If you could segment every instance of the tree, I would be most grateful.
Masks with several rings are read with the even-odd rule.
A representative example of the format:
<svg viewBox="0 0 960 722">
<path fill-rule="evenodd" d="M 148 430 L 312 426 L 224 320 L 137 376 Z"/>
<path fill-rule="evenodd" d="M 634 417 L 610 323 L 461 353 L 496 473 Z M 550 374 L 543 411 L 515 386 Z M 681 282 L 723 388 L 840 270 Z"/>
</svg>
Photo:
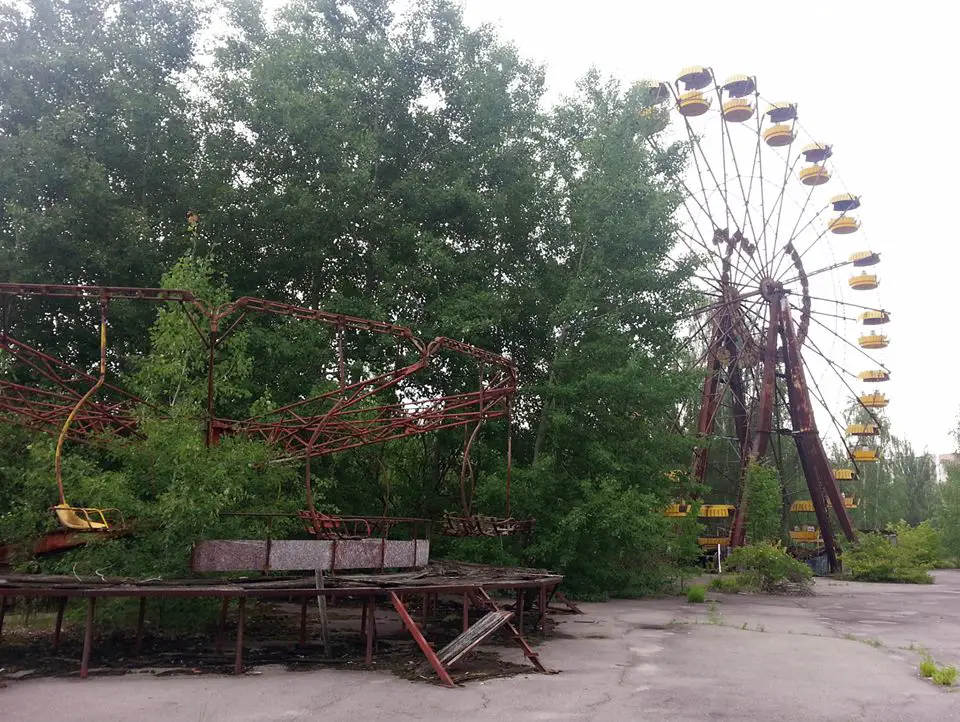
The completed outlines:
<svg viewBox="0 0 960 722">
<path fill-rule="evenodd" d="M 746 471 L 744 497 L 747 511 L 746 522 L 746 537 L 749 544 L 770 543 L 777 543 L 783 538 L 781 517 L 782 513 L 781 490 L 779 476 L 774 468 L 751 460 Z"/>
<path fill-rule="evenodd" d="M 0 221 L 0 280 L 156 286 L 162 273 L 184 250 L 183 217 L 195 194 L 198 142 L 186 77 L 194 62 L 194 37 L 201 15 L 191 0 L 31 0 L 0 5 Z M 97 327 L 93 318 L 63 312 L 55 338 L 41 337 L 28 307 L 18 320 L 21 338 L 40 342 L 82 364 L 86 359 L 69 357 L 78 339 Z M 118 307 L 112 322 L 124 330 L 145 329 L 150 318 Z M 130 333 L 126 337 L 141 340 L 142 335 Z"/>
<path fill-rule="evenodd" d="M 960 469 L 952 467 L 947 470 L 947 477 L 940 489 L 940 497 L 935 516 L 936 525 L 940 534 L 943 548 L 947 556 L 956 560 L 960 560 Z"/>
<path fill-rule="evenodd" d="M 514 406 L 514 515 L 538 517 L 538 535 L 528 548 L 510 540 L 459 546 L 472 555 L 552 566 L 570 573 L 573 586 L 592 594 L 651 591 L 675 576 L 676 534 L 660 512 L 675 491 L 664 472 L 687 464 L 691 448 L 672 426 L 678 403 L 692 393 L 697 378 L 678 370 L 678 319 L 691 304 L 690 264 L 670 261 L 678 198 L 668 178 L 684 162 L 680 149 L 662 142 L 666 116 L 647 107 L 645 87 L 620 85 L 589 72 L 573 95 L 551 106 L 544 101 L 543 71 L 486 27 L 469 28 L 453 1 L 418 0 L 400 17 L 389 0 L 292 0 L 268 23 L 259 0 L 231 1 L 209 63 L 196 63 L 197 6 L 165 0 L 35 0 L 3 9 L 0 81 L 0 191 L 8 201 L 0 218 L 0 276 L 19 280 L 189 286 L 219 302 L 231 295 L 253 295 L 408 325 L 424 338 L 445 334 L 509 356 L 518 366 L 522 390 Z M 184 540 L 229 504 L 291 505 L 295 489 L 279 471 L 279 494 L 238 464 L 269 452 L 234 440 L 221 451 L 203 452 L 187 431 L 204 391 L 197 385 L 204 366 L 188 322 L 172 307 L 157 316 L 119 304 L 111 310 L 113 376 L 178 416 L 169 431 L 148 418 L 144 444 L 133 457 L 74 451 L 75 479 L 91 479 L 90 495 L 107 484 L 142 513 L 171 521 L 182 513 Z M 462 434 L 448 431 L 314 461 L 326 506 L 348 512 L 433 515 L 457 507 Z M 330 335 L 286 319 L 250 319 L 220 350 L 217 409 L 228 414 L 303 396 L 323 385 L 334 345 Z M 80 334 L 92 334 L 93 318 L 64 306 L 50 315 L 23 313 L 14 323 L 16 333 L 83 365 Z M 506 423 L 495 422 L 473 444 L 478 498 L 489 509 L 503 509 Z M 477 366 L 450 361 L 413 381 L 405 393 L 453 394 L 476 385 Z M 398 363 L 394 349 L 365 334 L 345 336 L 351 379 Z M 9 467 L 20 488 L 42 495 L 45 458 L 41 444 L 25 468 Z M 185 509 L 192 494 L 211 500 L 200 522 Z M 182 217 L 189 207 L 199 211 L 198 231 L 185 233 Z M 194 454 L 205 477 L 181 466 Z M 206 478 L 226 484 L 220 494 Z"/>
</svg>

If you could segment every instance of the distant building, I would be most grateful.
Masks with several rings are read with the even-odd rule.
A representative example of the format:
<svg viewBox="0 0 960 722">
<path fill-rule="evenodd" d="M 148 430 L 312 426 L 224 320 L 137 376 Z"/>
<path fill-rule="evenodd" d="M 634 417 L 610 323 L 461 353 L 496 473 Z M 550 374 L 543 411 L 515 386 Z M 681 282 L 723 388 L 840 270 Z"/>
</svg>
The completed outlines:
<svg viewBox="0 0 960 722">
<path fill-rule="evenodd" d="M 943 483 L 946 479 L 947 473 L 947 469 L 956 466 L 960 466 L 960 454 L 956 453 L 947 453 L 936 455 L 936 469 L 937 481 Z"/>
</svg>

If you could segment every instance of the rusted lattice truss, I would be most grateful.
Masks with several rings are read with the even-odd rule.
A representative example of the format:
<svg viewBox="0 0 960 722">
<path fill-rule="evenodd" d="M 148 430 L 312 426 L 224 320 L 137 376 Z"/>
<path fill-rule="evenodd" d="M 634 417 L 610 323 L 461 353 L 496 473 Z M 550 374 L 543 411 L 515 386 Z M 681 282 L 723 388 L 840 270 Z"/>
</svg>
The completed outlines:
<svg viewBox="0 0 960 722">
<path fill-rule="evenodd" d="M 81 405 L 80 400 L 99 378 L 16 338 L 16 324 L 8 320 L 17 303 L 30 298 L 77 299 L 79 304 L 99 302 L 104 321 L 112 301 L 178 303 L 196 332 L 208 358 L 205 424 L 207 444 L 215 444 L 223 434 L 240 434 L 261 439 L 281 449 L 285 460 L 302 460 L 442 429 L 461 427 L 466 429 L 462 478 L 464 515 L 471 520 L 457 528 L 483 528 L 472 515 L 472 471 L 469 461 L 469 449 L 484 421 L 508 416 L 517 383 L 515 365 L 507 358 L 443 336 L 427 341 L 402 326 L 246 296 L 219 306 L 210 306 L 186 290 L 97 286 L 0 283 L 3 322 L 0 328 L 0 358 L 6 356 L 7 368 L 0 367 L 0 419 L 42 432 L 59 433 L 71 412 L 76 414 L 67 431 L 69 440 L 87 442 L 136 435 L 138 413 L 146 407 L 162 417 L 163 410 L 105 380 L 97 393 Z M 216 370 L 220 346 L 253 315 L 281 317 L 319 324 L 333 332 L 337 365 L 335 373 L 319 372 L 315 381 L 330 381 L 333 388 L 248 418 L 225 418 L 217 415 Z M 386 370 L 368 372 L 358 379 L 346 370 L 345 335 L 368 334 L 394 339 L 393 361 Z M 445 394 L 424 380 L 426 376 L 451 364 L 476 366 L 477 385 L 471 390 Z M 311 513 L 315 513 L 306 463 L 307 501 Z M 351 364 L 351 373 L 370 364 Z M 509 520 L 509 473 L 506 515 Z"/>
</svg>

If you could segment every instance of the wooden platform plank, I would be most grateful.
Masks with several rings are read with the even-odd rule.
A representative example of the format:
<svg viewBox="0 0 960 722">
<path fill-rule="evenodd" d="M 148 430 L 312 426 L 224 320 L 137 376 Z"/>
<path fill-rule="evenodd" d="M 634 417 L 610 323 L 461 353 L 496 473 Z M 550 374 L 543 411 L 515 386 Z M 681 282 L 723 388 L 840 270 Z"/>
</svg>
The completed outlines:
<svg viewBox="0 0 960 722">
<path fill-rule="evenodd" d="M 437 655 L 441 663 L 446 667 L 452 666 L 466 654 L 488 638 L 509 621 L 514 613 L 504 610 L 487 613 L 460 635 L 439 651 Z"/>
</svg>

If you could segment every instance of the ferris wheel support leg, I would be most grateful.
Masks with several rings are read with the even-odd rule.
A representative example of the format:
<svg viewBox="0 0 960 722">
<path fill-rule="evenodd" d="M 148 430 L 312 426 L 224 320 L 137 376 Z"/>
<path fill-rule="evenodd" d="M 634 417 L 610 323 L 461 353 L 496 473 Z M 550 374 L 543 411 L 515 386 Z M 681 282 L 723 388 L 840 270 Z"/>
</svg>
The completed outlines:
<svg viewBox="0 0 960 722">
<path fill-rule="evenodd" d="M 832 570 L 837 568 L 835 545 L 830 527 L 830 520 L 825 497 L 829 497 L 843 534 L 850 540 L 855 539 L 855 533 L 848 513 L 818 433 L 794 327 L 787 300 L 783 297 L 781 308 L 781 331 L 785 352 L 785 363 L 788 380 L 788 396 L 795 440 L 806 480 L 809 488 Z"/>
<path fill-rule="evenodd" d="M 716 355 L 716 348 L 720 337 L 719 328 L 714 331 L 708 356 L 710 372 L 704 380 L 702 389 L 697 431 L 698 438 L 703 439 L 712 433 L 720 398 L 719 390 L 720 384 L 720 363 Z M 709 445 L 705 444 L 694 448 L 692 468 L 694 482 L 701 485 L 705 480 L 709 452 Z"/>
<path fill-rule="evenodd" d="M 822 446 L 816 431 L 807 429 L 795 433 L 794 437 L 800 462 L 809 491 L 825 548 L 829 566 L 831 573 L 839 569 L 836 551 L 836 544 L 833 534 L 822 481 L 817 460 L 817 446 L 822 453 Z"/>
<path fill-rule="evenodd" d="M 748 455 L 746 441 L 742 444 L 741 458 L 744 462 L 740 472 L 740 482 L 738 491 L 737 508 L 731 535 L 731 544 L 735 547 L 745 544 L 745 522 L 748 511 L 744 496 L 747 467 L 750 461 L 762 458 L 766 453 L 771 432 L 776 380 L 776 355 L 779 326 L 779 303 L 775 300 L 769 304 L 769 317 L 767 326 L 763 360 L 763 377 L 757 416 L 757 429 L 750 442 Z"/>
</svg>

